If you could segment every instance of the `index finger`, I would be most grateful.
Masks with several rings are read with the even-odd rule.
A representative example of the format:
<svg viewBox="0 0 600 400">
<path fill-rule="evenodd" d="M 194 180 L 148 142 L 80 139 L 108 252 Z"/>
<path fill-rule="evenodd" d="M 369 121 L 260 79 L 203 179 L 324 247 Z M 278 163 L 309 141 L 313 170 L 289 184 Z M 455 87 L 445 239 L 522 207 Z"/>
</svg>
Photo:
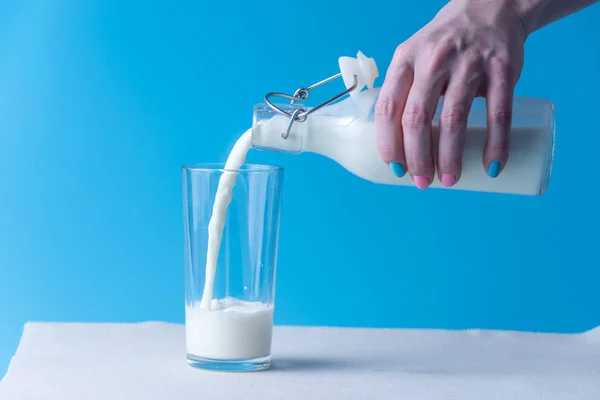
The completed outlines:
<svg viewBox="0 0 600 400">
<path fill-rule="evenodd" d="M 382 158 L 390 167 L 396 176 L 401 177 L 407 172 L 404 149 L 402 126 L 402 116 L 413 80 L 414 74 L 412 66 L 404 61 L 394 60 L 387 71 L 385 80 L 380 92 L 375 109 L 375 130 L 377 141 L 378 150 Z"/>
</svg>

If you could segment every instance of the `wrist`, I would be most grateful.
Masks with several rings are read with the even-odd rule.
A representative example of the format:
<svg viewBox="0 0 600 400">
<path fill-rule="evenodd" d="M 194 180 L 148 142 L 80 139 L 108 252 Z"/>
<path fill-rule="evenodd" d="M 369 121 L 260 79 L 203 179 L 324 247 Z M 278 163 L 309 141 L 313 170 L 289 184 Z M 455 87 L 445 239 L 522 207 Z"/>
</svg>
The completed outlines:
<svg viewBox="0 0 600 400">
<path fill-rule="evenodd" d="M 520 21 L 524 36 L 526 38 L 532 33 L 539 29 L 543 24 L 540 23 L 540 17 L 543 13 L 543 10 L 549 1 L 550 0 L 512 0 L 511 4 L 516 13 L 519 20 Z"/>
</svg>

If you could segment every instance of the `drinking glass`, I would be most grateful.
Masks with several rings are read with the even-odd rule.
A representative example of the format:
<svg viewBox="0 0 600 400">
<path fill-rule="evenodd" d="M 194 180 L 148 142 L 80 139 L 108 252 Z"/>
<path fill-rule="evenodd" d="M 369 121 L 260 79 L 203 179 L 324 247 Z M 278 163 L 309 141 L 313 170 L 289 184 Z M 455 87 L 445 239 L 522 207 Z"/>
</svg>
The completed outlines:
<svg viewBox="0 0 600 400">
<path fill-rule="evenodd" d="M 206 369 L 232 371 L 249 371 L 266 369 L 270 365 L 276 273 L 283 177 L 283 169 L 279 167 L 247 164 L 236 170 L 226 170 L 224 164 L 196 164 L 183 167 L 183 211 L 185 244 L 185 319 L 187 361 L 191 366 Z M 219 236 L 222 231 L 222 238 L 219 245 Z"/>
</svg>

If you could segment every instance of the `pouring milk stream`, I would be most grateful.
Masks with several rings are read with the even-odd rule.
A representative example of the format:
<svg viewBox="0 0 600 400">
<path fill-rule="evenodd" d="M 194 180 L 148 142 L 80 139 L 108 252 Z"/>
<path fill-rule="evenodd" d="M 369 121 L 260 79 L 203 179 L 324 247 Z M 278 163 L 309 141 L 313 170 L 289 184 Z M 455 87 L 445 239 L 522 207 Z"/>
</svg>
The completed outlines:
<svg viewBox="0 0 600 400">
<path fill-rule="evenodd" d="M 292 104 L 272 104 L 267 97 L 265 103 L 255 105 L 252 128 L 241 136 L 232 149 L 219 182 L 209 228 L 205 284 L 201 302 L 186 309 L 186 323 L 188 346 L 197 355 L 210 358 L 239 360 L 262 357 L 270 353 L 273 311 L 272 306 L 229 298 L 213 300 L 213 288 L 227 208 L 230 203 L 238 169 L 243 165 L 248 151 L 252 148 L 297 154 L 306 151 L 329 157 L 357 176 L 375 183 L 408 186 L 414 185 L 410 176 L 396 177 L 377 152 L 373 113 L 379 90 L 373 84 L 379 73 L 374 60 L 359 52 L 356 58 L 339 57 L 340 75 L 346 87 L 347 98 L 339 102 L 307 109 L 303 104 L 311 89 L 333 80 L 336 76 L 306 89 L 299 89 L 295 95 L 274 95 L 293 100 Z M 514 101 L 509 161 L 500 176 L 494 179 L 488 177 L 482 165 L 482 155 L 486 137 L 486 121 L 485 104 L 480 98 L 474 103 L 470 113 L 465 143 L 461 180 L 452 189 L 530 195 L 542 195 L 550 182 L 554 148 L 555 121 L 553 103 L 544 99 L 516 97 Z M 434 140 L 439 131 L 439 107 L 433 120 Z M 430 187 L 446 189 L 436 178 Z"/>
</svg>

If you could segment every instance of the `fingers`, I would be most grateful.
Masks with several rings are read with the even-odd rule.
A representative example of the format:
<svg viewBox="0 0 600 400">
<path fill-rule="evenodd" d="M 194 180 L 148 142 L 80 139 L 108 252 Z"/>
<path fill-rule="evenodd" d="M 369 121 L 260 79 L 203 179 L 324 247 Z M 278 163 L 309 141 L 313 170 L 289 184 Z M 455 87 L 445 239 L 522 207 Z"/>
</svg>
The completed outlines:
<svg viewBox="0 0 600 400">
<path fill-rule="evenodd" d="M 483 165 L 489 177 L 496 179 L 506 165 L 508 159 L 510 135 L 512 120 L 512 109 L 514 85 L 509 64 L 498 57 L 490 60 L 488 68 L 488 82 L 486 106 L 487 108 L 487 138 L 484 150 L 483 159 Z"/>
<path fill-rule="evenodd" d="M 481 84 L 480 66 L 473 64 L 465 64 L 465 66 L 458 69 L 456 73 L 452 76 L 446 90 L 440 116 L 440 128 L 438 158 L 438 175 L 440 180 L 445 187 L 452 187 L 459 181 L 462 171 L 462 160 L 467 127 L 468 117 L 473 101 Z"/>
<path fill-rule="evenodd" d="M 402 123 L 406 160 L 408 169 L 417 187 L 425 190 L 431 183 L 435 174 L 435 168 L 432 147 L 432 121 L 442 90 L 443 80 L 433 78 L 427 74 L 420 76 L 418 70 L 408 97 L 402 118 Z"/>
<path fill-rule="evenodd" d="M 437 41 L 431 45 L 414 48 L 408 47 L 399 47 L 388 71 L 376 105 L 375 114 L 375 126 L 378 150 L 382 158 L 397 176 L 402 177 L 408 170 L 418 188 L 425 189 L 430 185 L 436 173 L 436 167 L 433 155 L 432 121 L 440 96 L 444 90 L 445 95 L 440 116 L 440 129 L 437 173 L 443 185 L 449 188 L 457 183 L 462 173 L 462 161 L 469 113 L 475 96 L 483 94 L 487 99 L 487 137 L 483 157 L 483 165 L 489 176 L 496 179 L 508 162 L 512 117 L 513 92 L 517 77 L 514 73 L 509 54 L 492 53 L 491 57 L 469 50 L 457 54 L 457 47 L 449 43 Z"/>
<path fill-rule="evenodd" d="M 413 79 L 413 68 L 409 64 L 399 57 L 395 57 L 388 71 L 377 102 L 375 110 L 375 129 L 378 149 L 382 158 L 390 167 L 396 176 L 401 177 L 405 175 L 406 171 L 402 126 L 401 121 L 407 98 Z"/>
</svg>

